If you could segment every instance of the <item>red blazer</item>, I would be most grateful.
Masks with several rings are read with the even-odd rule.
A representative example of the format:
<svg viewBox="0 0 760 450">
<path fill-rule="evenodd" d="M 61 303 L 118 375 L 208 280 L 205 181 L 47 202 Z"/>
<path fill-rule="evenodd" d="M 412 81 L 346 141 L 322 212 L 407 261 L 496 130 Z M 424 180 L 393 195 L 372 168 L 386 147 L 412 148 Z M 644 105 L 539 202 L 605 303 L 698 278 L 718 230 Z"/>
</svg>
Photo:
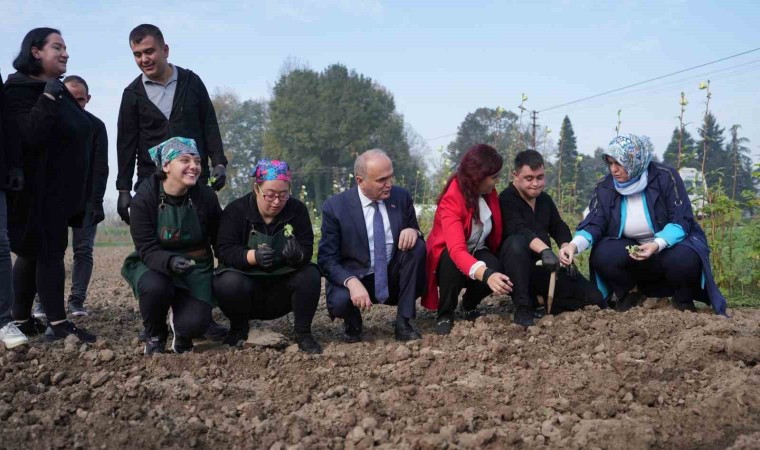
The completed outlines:
<svg viewBox="0 0 760 450">
<path fill-rule="evenodd" d="M 475 212 L 467 208 L 465 199 L 459 187 L 458 180 L 454 179 L 441 199 L 436 210 L 433 226 L 426 243 L 427 251 L 426 269 L 427 275 L 427 292 L 421 301 L 422 306 L 435 311 L 438 307 L 439 297 L 436 272 L 438 268 L 439 261 L 444 249 L 448 249 L 449 255 L 457 267 L 467 276 L 472 265 L 478 261 L 468 250 L 466 242 L 472 231 L 472 220 Z M 501 243 L 502 235 L 502 218 L 497 193 L 495 189 L 485 196 L 485 200 L 492 213 L 493 228 L 486 240 L 487 247 L 496 254 Z"/>
</svg>

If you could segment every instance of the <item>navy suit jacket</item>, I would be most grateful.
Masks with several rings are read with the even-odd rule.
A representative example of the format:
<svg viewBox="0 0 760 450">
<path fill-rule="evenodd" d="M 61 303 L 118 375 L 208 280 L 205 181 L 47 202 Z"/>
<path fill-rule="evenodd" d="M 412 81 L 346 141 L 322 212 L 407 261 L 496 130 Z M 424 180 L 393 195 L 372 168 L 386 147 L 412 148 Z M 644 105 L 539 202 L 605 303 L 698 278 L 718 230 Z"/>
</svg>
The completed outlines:
<svg viewBox="0 0 760 450">
<path fill-rule="evenodd" d="M 318 249 L 318 264 L 323 274 L 329 282 L 342 286 L 346 279 L 354 276 L 360 278 L 366 275 L 370 268 L 370 258 L 368 238 L 361 202 L 358 193 L 358 187 L 354 187 L 334 196 L 325 201 L 322 208 L 322 216 L 321 237 Z M 397 248 L 401 230 L 412 228 L 419 231 L 419 226 L 417 221 L 412 199 L 408 191 L 393 185 L 389 199 L 384 200 L 388 215 L 393 236 L 394 248 Z"/>
</svg>

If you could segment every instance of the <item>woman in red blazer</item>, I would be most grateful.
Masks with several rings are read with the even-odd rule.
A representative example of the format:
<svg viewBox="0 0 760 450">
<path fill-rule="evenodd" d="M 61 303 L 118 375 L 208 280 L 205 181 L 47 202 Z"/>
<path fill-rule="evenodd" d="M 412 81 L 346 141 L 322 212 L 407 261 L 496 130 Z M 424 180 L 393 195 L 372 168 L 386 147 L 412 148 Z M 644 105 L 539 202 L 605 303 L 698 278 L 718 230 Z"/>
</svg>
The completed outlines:
<svg viewBox="0 0 760 450">
<path fill-rule="evenodd" d="M 453 325 L 454 315 L 460 291 L 466 288 L 462 303 L 465 318 L 473 320 L 480 316 L 476 306 L 490 293 L 506 294 L 512 291 L 512 284 L 507 276 L 502 273 L 503 269 L 496 254 L 502 239 L 502 217 L 495 188 L 504 160 L 494 148 L 484 144 L 477 144 L 469 149 L 463 156 L 456 171 L 449 179 L 437 201 L 437 208 L 432 229 L 427 240 L 427 256 L 428 290 L 422 301 L 424 307 L 438 310 L 435 332 L 441 335 L 450 334 Z"/>
</svg>

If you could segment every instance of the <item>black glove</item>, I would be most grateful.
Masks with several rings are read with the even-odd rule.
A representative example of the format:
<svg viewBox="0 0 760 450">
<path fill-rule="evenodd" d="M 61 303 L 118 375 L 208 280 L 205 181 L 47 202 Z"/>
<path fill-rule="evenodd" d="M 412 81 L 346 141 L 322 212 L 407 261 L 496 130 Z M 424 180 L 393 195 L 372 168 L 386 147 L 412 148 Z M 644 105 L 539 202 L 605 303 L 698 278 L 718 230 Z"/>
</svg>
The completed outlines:
<svg viewBox="0 0 760 450">
<path fill-rule="evenodd" d="M 219 191 L 225 186 L 226 182 L 226 167 L 220 164 L 214 167 L 211 173 L 211 179 L 213 179 L 211 186 L 215 191 Z"/>
<path fill-rule="evenodd" d="M 550 272 L 554 272 L 558 270 L 559 266 L 559 259 L 549 247 L 540 252 L 541 259 L 543 268 Z"/>
<path fill-rule="evenodd" d="M 54 78 L 47 81 L 44 89 L 44 93 L 52 96 L 56 99 L 60 97 L 64 93 L 65 86 L 58 78 Z"/>
<path fill-rule="evenodd" d="M 172 256 L 169 262 L 170 269 L 175 273 L 180 274 L 184 273 L 191 269 L 193 264 L 191 260 L 182 256 Z"/>
<path fill-rule="evenodd" d="M 129 209 L 131 204 L 132 197 L 129 191 L 119 191 L 119 196 L 117 202 L 117 213 L 125 223 L 129 225 L 130 221 L 129 213 Z"/>
<path fill-rule="evenodd" d="M 22 169 L 18 167 L 13 167 L 8 170 L 7 183 L 7 189 L 11 191 L 22 191 L 24 183 L 24 178 Z"/>
<path fill-rule="evenodd" d="M 105 220 L 105 215 L 102 202 L 94 203 L 92 210 L 91 214 L 92 214 L 91 220 L 93 225 L 97 224 Z"/>
<path fill-rule="evenodd" d="M 275 259 L 275 251 L 268 244 L 263 244 L 256 249 L 255 250 L 255 255 L 256 265 L 257 265 L 264 269 L 270 268 L 274 265 Z"/>
<path fill-rule="evenodd" d="M 569 278 L 574 279 L 578 277 L 579 273 L 578 269 L 574 262 L 570 264 L 570 265 L 566 267 L 567 273 Z"/>
<path fill-rule="evenodd" d="M 303 252 L 298 242 L 293 238 L 288 239 L 284 248 L 282 254 L 283 259 L 288 266 L 294 266 L 300 263 L 304 256 Z"/>
</svg>

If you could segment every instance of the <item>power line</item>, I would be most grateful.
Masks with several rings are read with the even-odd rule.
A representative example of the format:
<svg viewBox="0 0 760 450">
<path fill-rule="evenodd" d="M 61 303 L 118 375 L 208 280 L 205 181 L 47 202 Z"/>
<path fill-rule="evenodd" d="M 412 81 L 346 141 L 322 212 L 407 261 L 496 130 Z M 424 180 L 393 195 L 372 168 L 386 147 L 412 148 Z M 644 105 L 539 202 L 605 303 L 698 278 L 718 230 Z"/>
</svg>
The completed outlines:
<svg viewBox="0 0 760 450">
<path fill-rule="evenodd" d="M 536 112 L 540 113 L 579 103 L 621 91 L 693 70 L 721 62 L 741 56 L 758 51 L 760 47 L 750 50 L 680 70 L 636 83 L 579 99 L 550 107 Z M 633 92 L 634 93 L 641 93 L 659 91 L 686 81 L 692 79 L 710 77 L 714 74 L 727 71 L 738 68 L 743 66 L 752 65 L 760 60 L 755 60 L 747 62 L 709 72 L 696 76 L 692 76 L 673 82 L 669 82 L 663 85 L 647 87 Z M 737 71 L 732 73 L 724 74 L 714 79 L 720 79 L 743 74 L 757 69 L 753 67 L 748 70 Z M 422 138 L 428 142 L 450 137 L 457 135 L 456 132 L 429 138 Z"/>
<path fill-rule="evenodd" d="M 609 98 L 606 102 L 594 102 L 571 106 L 570 108 L 564 109 L 565 113 L 571 111 L 576 112 L 610 105 L 614 104 L 616 108 L 635 105 L 637 101 L 650 98 L 655 94 L 669 91 L 678 90 L 684 91 L 688 94 L 698 92 L 696 86 L 690 90 L 684 90 L 682 84 L 687 81 L 692 80 L 709 78 L 711 81 L 715 81 L 739 76 L 760 70 L 760 66 L 753 62 L 753 65 L 739 70 L 732 71 L 727 73 L 723 70 L 715 71 L 705 75 L 700 75 L 656 86 L 650 86 L 616 95 L 611 99 L 619 99 L 611 103 Z M 636 98 L 625 98 L 635 94 Z M 732 67 L 729 69 L 734 69 L 742 65 Z"/>
<path fill-rule="evenodd" d="M 585 101 L 627 89 L 647 83 L 689 71 L 741 56 L 760 50 L 760 47 L 743 52 L 705 63 L 653 78 L 604 92 L 597 94 L 585 97 L 569 102 L 557 105 L 538 111 L 540 113 L 566 106 Z"/>
</svg>

